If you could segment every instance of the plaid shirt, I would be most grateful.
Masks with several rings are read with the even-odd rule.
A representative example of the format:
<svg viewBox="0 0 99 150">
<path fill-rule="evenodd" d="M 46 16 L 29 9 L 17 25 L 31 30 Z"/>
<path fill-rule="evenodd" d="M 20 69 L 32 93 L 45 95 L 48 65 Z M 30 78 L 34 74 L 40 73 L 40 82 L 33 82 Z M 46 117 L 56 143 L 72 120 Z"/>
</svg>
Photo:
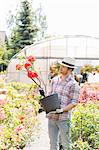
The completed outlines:
<svg viewBox="0 0 99 150">
<path fill-rule="evenodd" d="M 61 100 L 61 108 L 65 108 L 67 105 L 71 103 L 75 105 L 77 102 L 79 95 L 79 88 L 80 90 L 78 83 L 76 82 L 72 76 L 73 75 L 70 75 L 63 80 L 61 80 L 61 76 L 54 77 L 52 80 L 51 84 L 51 88 L 49 94 L 53 94 L 56 93 L 58 94 L 58 98 Z M 64 112 L 61 114 L 49 114 L 46 116 L 50 119 L 55 120 L 61 120 L 59 121 L 66 120 L 68 118 L 70 118 L 71 112 L 72 111 L 67 111 L 69 112 Z"/>
</svg>

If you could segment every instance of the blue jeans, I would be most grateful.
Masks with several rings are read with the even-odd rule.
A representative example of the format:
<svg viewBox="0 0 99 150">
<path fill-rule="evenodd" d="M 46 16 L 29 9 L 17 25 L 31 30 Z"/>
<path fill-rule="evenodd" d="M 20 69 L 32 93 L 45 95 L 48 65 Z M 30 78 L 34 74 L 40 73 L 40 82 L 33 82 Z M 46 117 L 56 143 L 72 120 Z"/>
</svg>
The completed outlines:
<svg viewBox="0 0 99 150">
<path fill-rule="evenodd" d="M 70 150 L 70 122 L 69 120 L 61 121 L 54 121 L 49 119 L 48 122 L 48 129 L 50 141 L 50 150 L 59 150 L 59 139 L 61 140 L 61 144 L 64 150 Z"/>
</svg>

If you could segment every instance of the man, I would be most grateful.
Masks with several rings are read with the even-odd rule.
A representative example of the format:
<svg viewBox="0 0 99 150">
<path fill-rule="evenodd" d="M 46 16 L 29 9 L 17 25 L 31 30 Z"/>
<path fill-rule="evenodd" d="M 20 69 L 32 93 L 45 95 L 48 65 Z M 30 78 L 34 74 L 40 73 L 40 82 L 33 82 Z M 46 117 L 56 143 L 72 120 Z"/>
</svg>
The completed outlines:
<svg viewBox="0 0 99 150">
<path fill-rule="evenodd" d="M 64 150 L 70 150 L 70 126 L 71 110 L 77 105 L 77 101 L 79 96 L 79 86 L 77 82 L 74 79 L 72 75 L 72 71 L 74 70 L 75 66 L 75 59 L 73 58 L 67 57 L 58 63 L 60 63 L 60 75 L 57 75 L 59 76 L 53 78 L 51 83 L 51 87 L 50 94 L 58 93 L 58 98 L 59 98 L 61 102 L 61 109 L 56 109 L 56 111 L 52 112 L 51 111 L 48 115 L 47 113 L 48 121 L 48 127 L 50 142 L 50 150 L 58 150 L 59 146 L 59 136 L 60 134 L 61 144 Z"/>
</svg>

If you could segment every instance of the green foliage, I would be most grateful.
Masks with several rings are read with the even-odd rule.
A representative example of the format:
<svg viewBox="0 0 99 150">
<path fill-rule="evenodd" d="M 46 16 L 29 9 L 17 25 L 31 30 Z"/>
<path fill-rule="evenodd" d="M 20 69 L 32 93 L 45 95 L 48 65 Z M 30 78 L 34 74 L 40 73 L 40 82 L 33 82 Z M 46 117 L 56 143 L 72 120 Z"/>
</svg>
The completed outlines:
<svg viewBox="0 0 99 150">
<path fill-rule="evenodd" d="M 72 147 L 73 150 L 90 150 L 90 147 L 87 141 L 83 142 L 82 139 L 78 139 L 78 141 L 74 142 L 73 146 Z"/>
<path fill-rule="evenodd" d="M 95 69 L 94 68 L 92 65 L 88 64 L 87 64 L 83 66 L 80 71 L 82 72 L 80 73 L 91 72 Z"/>
<path fill-rule="evenodd" d="M 41 14 L 40 12 L 39 19 L 37 15 L 38 15 L 38 9 L 37 11 L 33 11 L 32 8 L 32 4 L 27 0 L 23 0 L 22 2 L 21 0 L 21 5 L 20 10 L 15 17 L 16 18 L 15 25 L 12 31 L 11 38 L 11 40 L 10 45 L 12 50 L 13 48 L 15 53 L 16 53 L 26 46 L 26 45 L 30 45 L 34 43 L 36 41 L 38 34 L 38 32 L 44 32 L 44 29 L 45 31 L 47 27 L 46 24 L 46 16 Z M 41 8 L 39 12 L 43 11 L 42 10 Z"/>
<path fill-rule="evenodd" d="M 17 49 L 21 49 L 25 47 L 27 45 L 29 45 L 33 43 L 34 41 L 35 35 L 36 37 L 36 31 L 37 33 L 38 29 L 36 25 L 33 25 L 32 17 L 31 4 L 27 1 L 29 0 L 25 0 L 21 2 L 21 8 L 20 13 L 19 11 L 16 17 L 16 25 L 14 29 L 13 30 L 11 39 L 12 47 L 13 48 L 16 50 Z"/>
<path fill-rule="evenodd" d="M 95 66 L 95 72 L 96 70 L 99 74 L 99 65 Z"/>
<path fill-rule="evenodd" d="M 79 139 L 83 142 L 87 142 L 91 148 L 92 146 L 93 150 L 95 148 L 99 148 L 98 135 L 98 127 L 99 129 L 98 120 L 98 112 L 99 114 L 97 107 L 95 106 L 97 105 L 92 103 L 88 103 L 84 105 L 80 104 L 76 107 L 73 113 L 73 117 L 72 120 L 73 124 L 72 129 L 72 141 L 74 144 L 75 146 L 75 140 L 77 145 L 78 142 L 79 144 Z M 85 149 L 80 149 L 83 150 Z"/>
<path fill-rule="evenodd" d="M 5 70 L 3 69 L 7 67 L 9 61 L 8 60 L 8 56 L 7 51 L 5 45 L 0 45 L 0 71 L 1 71 Z"/>
</svg>

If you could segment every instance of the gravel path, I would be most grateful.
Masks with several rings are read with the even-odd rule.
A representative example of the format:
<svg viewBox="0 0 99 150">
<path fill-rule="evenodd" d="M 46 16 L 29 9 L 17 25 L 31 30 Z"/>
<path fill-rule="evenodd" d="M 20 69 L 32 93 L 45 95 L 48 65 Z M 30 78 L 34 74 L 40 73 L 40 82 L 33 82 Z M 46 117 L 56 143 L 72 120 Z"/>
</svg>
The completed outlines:
<svg viewBox="0 0 99 150">
<path fill-rule="evenodd" d="M 39 122 L 40 120 L 40 125 L 38 133 L 35 140 L 32 142 L 30 143 L 32 144 L 27 144 L 26 148 L 23 150 L 51 150 L 49 148 L 49 144 L 48 129 L 48 124 L 47 126 L 48 121 L 46 117 L 46 114 L 43 112 L 38 115 Z"/>
</svg>

